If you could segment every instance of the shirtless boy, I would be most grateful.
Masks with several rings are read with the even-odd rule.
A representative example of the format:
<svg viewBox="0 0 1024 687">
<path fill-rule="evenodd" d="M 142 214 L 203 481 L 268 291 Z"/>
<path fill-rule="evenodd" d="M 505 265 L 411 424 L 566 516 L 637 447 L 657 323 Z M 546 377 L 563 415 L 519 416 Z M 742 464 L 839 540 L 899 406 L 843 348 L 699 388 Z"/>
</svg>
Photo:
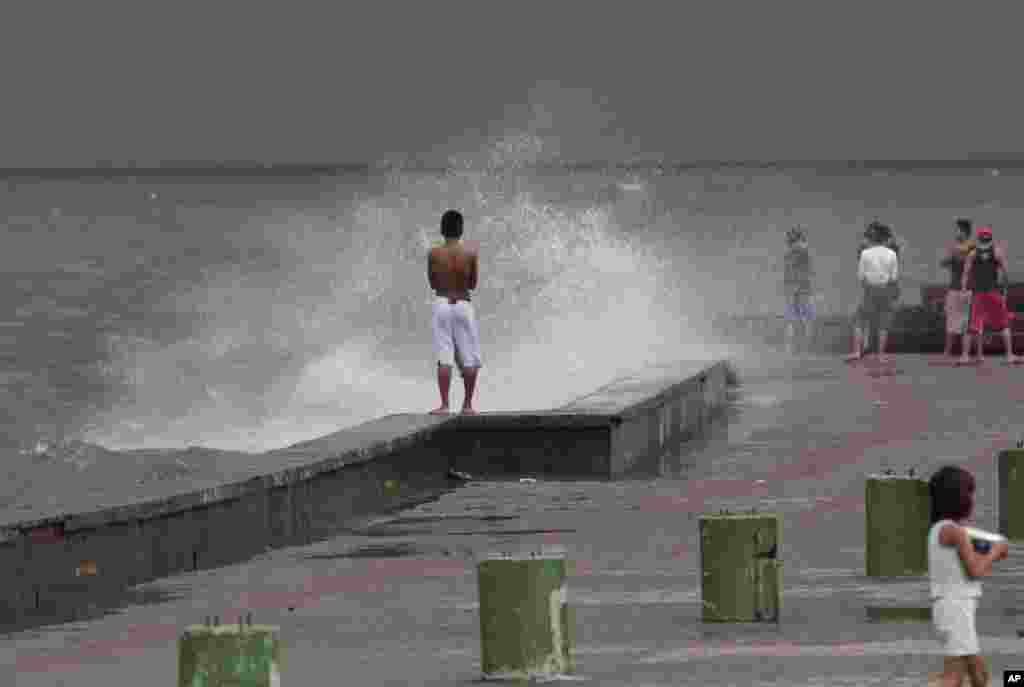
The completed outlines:
<svg viewBox="0 0 1024 687">
<path fill-rule="evenodd" d="M 470 301 L 470 292 L 478 286 L 478 257 L 475 247 L 461 241 L 464 221 L 462 214 L 454 210 L 449 210 L 441 217 L 441 231 L 445 243 L 432 247 L 428 257 L 428 277 L 430 285 L 436 295 L 432 308 L 432 325 L 435 350 L 438 363 L 438 383 L 442 404 L 430 414 L 441 415 L 449 413 L 449 393 L 453 363 L 458 365 L 464 382 L 465 396 L 462 409 L 463 414 L 476 414 L 472 404 L 478 371 L 481 366 L 478 329 L 474 311 Z"/>
<path fill-rule="evenodd" d="M 970 219 L 960 218 L 956 220 L 957 232 L 955 241 L 948 249 L 940 265 L 951 270 L 951 279 L 944 306 L 945 310 L 946 328 L 944 355 L 952 358 L 953 343 L 957 337 L 961 337 L 961 347 L 965 344 L 964 337 L 967 327 L 967 314 L 969 306 L 968 294 L 961 290 L 961 283 L 966 258 L 975 247 L 975 241 L 971 239 L 972 223 Z"/>
</svg>

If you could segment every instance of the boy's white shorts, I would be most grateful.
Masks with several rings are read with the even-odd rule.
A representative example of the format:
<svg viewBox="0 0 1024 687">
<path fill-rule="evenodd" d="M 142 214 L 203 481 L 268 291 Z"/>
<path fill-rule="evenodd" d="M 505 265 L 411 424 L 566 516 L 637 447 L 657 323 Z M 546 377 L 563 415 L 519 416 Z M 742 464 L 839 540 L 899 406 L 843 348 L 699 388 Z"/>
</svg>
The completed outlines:
<svg viewBox="0 0 1024 687">
<path fill-rule="evenodd" d="M 451 305 L 446 298 L 439 297 L 434 300 L 432 311 L 432 327 L 436 358 L 440 364 L 450 366 L 456 362 L 456 353 L 462 368 L 480 368 L 481 364 L 479 334 L 473 306 L 467 301 L 460 301 Z"/>
<path fill-rule="evenodd" d="M 975 621 L 977 598 L 940 598 L 932 602 L 933 627 L 943 645 L 945 655 L 950 657 L 980 655 L 980 650 Z"/>
</svg>

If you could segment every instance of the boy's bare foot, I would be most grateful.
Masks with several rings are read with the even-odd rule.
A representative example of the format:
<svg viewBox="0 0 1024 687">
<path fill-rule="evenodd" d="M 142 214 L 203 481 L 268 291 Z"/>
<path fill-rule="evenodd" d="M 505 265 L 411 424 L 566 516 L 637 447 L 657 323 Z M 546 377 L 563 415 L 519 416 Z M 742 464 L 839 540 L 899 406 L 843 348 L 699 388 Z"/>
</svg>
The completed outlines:
<svg viewBox="0 0 1024 687">
<path fill-rule="evenodd" d="M 853 353 L 844 357 L 845 362 L 853 362 L 862 359 L 862 354 L 857 353 Z"/>
<path fill-rule="evenodd" d="M 434 415 L 446 415 L 451 413 L 448 407 L 443 405 L 429 412 L 429 414 Z"/>
<path fill-rule="evenodd" d="M 478 411 L 471 407 L 464 407 L 461 412 L 462 414 L 467 415 L 477 415 Z"/>
<path fill-rule="evenodd" d="M 960 365 L 969 365 L 970 363 L 970 358 L 968 357 L 963 357 L 963 356 L 959 358 L 958 363 Z"/>
<path fill-rule="evenodd" d="M 880 354 L 877 359 L 879 363 L 883 363 L 883 364 L 887 363 L 891 360 L 889 356 L 884 354 Z"/>
</svg>

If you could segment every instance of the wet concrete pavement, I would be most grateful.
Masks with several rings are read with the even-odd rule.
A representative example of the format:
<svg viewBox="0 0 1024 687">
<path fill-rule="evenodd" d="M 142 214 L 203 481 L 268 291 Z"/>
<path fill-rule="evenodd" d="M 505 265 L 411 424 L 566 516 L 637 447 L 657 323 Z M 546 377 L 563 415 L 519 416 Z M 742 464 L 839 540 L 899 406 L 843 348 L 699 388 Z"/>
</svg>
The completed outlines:
<svg viewBox="0 0 1024 687">
<path fill-rule="evenodd" d="M 869 624 L 867 605 L 922 602 L 925 580 L 881 582 L 864 578 L 864 477 L 884 469 L 930 471 L 947 462 L 967 463 L 979 477 L 977 524 L 996 529 L 995 455 L 1024 433 L 1019 419 L 1024 398 L 1024 368 L 1005 368 L 995 359 L 982 369 L 932 366 L 933 357 L 897 356 L 894 375 L 870 363 L 850 367 L 833 358 L 764 358 L 740 364 L 741 385 L 727 415 L 708 437 L 662 463 L 657 477 L 616 482 L 474 482 L 404 513 L 360 524 L 328 542 L 273 552 L 242 565 L 184 575 L 145 586 L 162 602 L 125 607 L 118 615 L 0 637 L 0 664 L 14 666 L 18 686 L 175 683 L 177 638 L 186 626 L 212 614 L 234 623 L 239 613 L 253 611 L 255 622 L 279 625 L 285 646 L 282 685 L 454 685 L 475 683 L 480 675 L 475 557 L 486 552 L 560 546 L 578 563 L 568 591 L 574 613 L 577 678 L 596 685 L 921 685 L 941 664 L 941 650 L 927 624 Z M 700 622 L 697 517 L 701 512 L 755 508 L 782 513 L 783 600 L 780 625 L 705 625 Z M 979 634 L 993 673 L 1024 666 L 1024 585 L 1024 553 L 1015 548 L 986 584 L 978 615 Z"/>
</svg>

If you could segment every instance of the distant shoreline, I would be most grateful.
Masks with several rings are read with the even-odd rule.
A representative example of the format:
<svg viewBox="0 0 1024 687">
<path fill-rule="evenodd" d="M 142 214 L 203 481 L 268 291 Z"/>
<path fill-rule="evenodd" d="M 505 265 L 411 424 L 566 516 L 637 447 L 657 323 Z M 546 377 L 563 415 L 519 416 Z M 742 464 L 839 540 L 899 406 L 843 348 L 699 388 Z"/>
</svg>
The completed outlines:
<svg viewBox="0 0 1024 687">
<path fill-rule="evenodd" d="M 148 167 L 116 166 L 74 167 L 22 167 L 0 168 L 0 178 L 30 177 L 47 178 L 190 176 L 320 176 L 381 173 L 391 171 L 428 172 L 444 172 L 454 168 L 441 165 L 415 162 L 390 164 L 380 163 L 232 163 L 222 164 L 212 163 L 168 164 Z M 768 161 L 744 160 L 703 160 L 683 162 L 637 161 L 608 162 L 604 161 L 574 162 L 553 162 L 499 166 L 487 168 L 497 171 L 624 171 L 708 169 L 712 168 L 897 170 L 901 171 L 933 169 L 1024 169 L 1024 156 L 942 160 L 790 160 Z"/>
</svg>

